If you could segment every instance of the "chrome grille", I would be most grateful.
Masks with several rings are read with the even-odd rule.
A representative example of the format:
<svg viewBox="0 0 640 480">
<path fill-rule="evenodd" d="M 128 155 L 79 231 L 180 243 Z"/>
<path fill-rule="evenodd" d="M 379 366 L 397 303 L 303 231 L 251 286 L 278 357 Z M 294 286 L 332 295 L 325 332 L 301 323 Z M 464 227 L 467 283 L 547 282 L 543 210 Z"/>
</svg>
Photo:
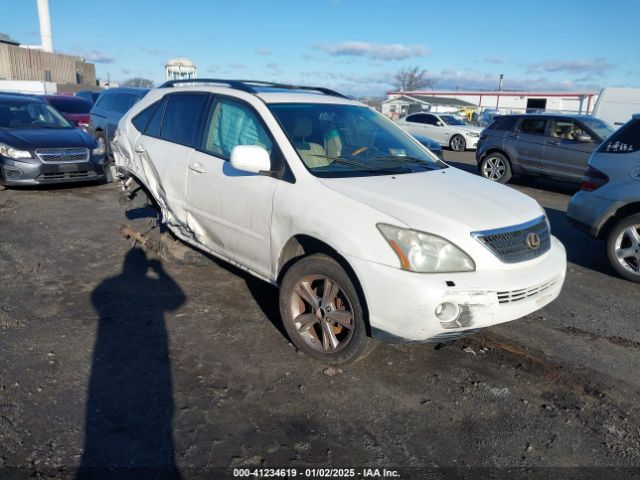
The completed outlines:
<svg viewBox="0 0 640 480">
<path fill-rule="evenodd" d="M 516 302 L 530 298 L 535 296 L 553 287 L 556 283 L 556 279 L 528 288 L 509 291 L 497 291 L 498 303 L 509 303 Z"/>
<path fill-rule="evenodd" d="M 40 149 L 36 150 L 36 154 L 43 162 L 50 163 L 62 163 L 83 162 L 89 160 L 89 149 L 85 148 L 50 148 L 48 149 Z"/>
<path fill-rule="evenodd" d="M 499 229 L 475 232 L 472 232 L 472 236 L 485 246 L 489 250 L 501 261 L 505 263 L 516 263 L 531 260 L 540 256 L 547 252 L 550 248 L 551 244 L 551 237 L 547 221 L 544 215 L 532 221 L 523 224 Z M 530 236 L 539 240 L 538 248 L 534 248 L 529 240 Z"/>
</svg>

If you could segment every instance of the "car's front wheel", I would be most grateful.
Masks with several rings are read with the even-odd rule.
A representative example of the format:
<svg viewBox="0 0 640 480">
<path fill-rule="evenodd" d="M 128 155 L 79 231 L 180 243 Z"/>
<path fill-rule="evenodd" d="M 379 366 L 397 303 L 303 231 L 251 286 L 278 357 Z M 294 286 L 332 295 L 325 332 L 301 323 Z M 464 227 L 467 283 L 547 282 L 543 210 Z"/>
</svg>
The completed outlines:
<svg viewBox="0 0 640 480">
<path fill-rule="evenodd" d="M 458 134 L 456 134 L 451 138 L 449 147 L 450 146 L 451 150 L 458 152 L 461 152 L 466 150 L 466 142 L 463 136 Z"/>
<path fill-rule="evenodd" d="M 607 254 L 610 262 L 614 269 L 623 277 L 629 280 L 640 283 L 640 213 L 626 218 L 621 219 L 611 230 L 607 238 Z"/>
<path fill-rule="evenodd" d="M 343 268 L 331 257 L 321 254 L 313 254 L 296 262 L 285 274 L 280 287 L 280 310 L 284 325 L 291 340 L 299 350 L 320 361 L 331 364 L 343 364 L 357 359 L 367 351 L 370 340 L 367 336 L 362 304 L 354 284 Z"/>
<path fill-rule="evenodd" d="M 510 180 L 512 176 L 511 167 L 508 159 L 503 155 L 499 153 L 490 153 L 483 158 L 479 166 L 479 169 L 482 176 L 490 180 L 505 184 Z"/>
</svg>

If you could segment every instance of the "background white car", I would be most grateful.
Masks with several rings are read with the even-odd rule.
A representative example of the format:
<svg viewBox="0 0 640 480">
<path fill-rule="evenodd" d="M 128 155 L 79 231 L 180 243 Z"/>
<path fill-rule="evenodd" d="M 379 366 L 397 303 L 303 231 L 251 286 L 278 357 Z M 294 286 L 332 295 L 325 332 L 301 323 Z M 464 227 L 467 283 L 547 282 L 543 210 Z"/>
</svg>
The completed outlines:
<svg viewBox="0 0 640 480">
<path fill-rule="evenodd" d="M 467 149 L 475 149 L 477 145 L 482 128 L 469 125 L 457 117 L 451 114 L 419 113 L 414 113 L 397 120 L 396 123 L 406 130 L 413 134 L 424 135 L 455 151 L 463 151 Z"/>
</svg>

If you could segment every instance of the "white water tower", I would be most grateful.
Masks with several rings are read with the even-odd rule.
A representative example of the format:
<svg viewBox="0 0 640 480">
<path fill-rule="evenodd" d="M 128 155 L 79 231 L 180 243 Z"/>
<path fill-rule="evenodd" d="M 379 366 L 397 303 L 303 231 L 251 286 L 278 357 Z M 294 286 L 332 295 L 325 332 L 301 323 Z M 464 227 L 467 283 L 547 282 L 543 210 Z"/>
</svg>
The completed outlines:
<svg viewBox="0 0 640 480">
<path fill-rule="evenodd" d="M 165 67 L 166 80 L 179 80 L 196 78 L 197 74 L 197 67 L 192 61 L 186 58 L 176 58 L 168 61 Z"/>
</svg>

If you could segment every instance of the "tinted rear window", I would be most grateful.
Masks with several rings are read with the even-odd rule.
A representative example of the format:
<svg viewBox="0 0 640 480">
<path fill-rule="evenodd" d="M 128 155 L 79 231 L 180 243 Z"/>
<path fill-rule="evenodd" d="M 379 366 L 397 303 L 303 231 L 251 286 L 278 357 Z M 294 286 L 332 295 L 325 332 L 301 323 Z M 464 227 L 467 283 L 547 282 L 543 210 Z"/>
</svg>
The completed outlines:
<svg viewBox="0 0 640 480">
<path fill-rule="evenodd" d="M 63 98 L 49 99 L 48 102 L 58 110 L 63 113 L 78 114 L 84 114 L 89 113 L 92 105 L 89 101 L 76 97 L 71 97 L 67 98 Z"/>
<path fill-rule="evenodd" d="M 610 153 L 628 153 L 637 152 L 640 148 L 640 120 L 634 119 L 618 129 L 605 141 L 601 145 L 598 150 L 599 152 Z"/>
<path fill-rule="evenodd" d="M 145 132 L 149 124 L 152 117 L 159 107 L 162 101 L 158 101 L 153 104 L 145 109 L 133 118 L 132 122 L 136 129 L 141 132 Z"/>
<path fill-rule="evenodd" d="M 496 116 L 491 124 L 487 128 L 491 130 L 496 130 L 513 131 L 516 121 L 516 117 L 506 117 Z"/>
<path fill-rule="evenodd" d="M 546 120 L 541 118 L 523 118 L 518 127 L 517 126 L 517 131 L 527 134 L 544 135 L 545 132 Z"/>
<path fill-rule="evenodd" d="M 161 137 L 165 140 L 189 146 L 196 146 L 198 135 L 201 129 L 202 120 L 204 109 L 208 99 L 208 95 L 203 93 L 182 93 L 169 96 L 162 124 Z"/>
<path fill-rule="evenodd" d="M 111 109 L 113 111 L 124 114 L 134 104 L 137 99 L 137 97 L 131 94 L 118 94 L 114 95 L 114 102 Z"/>
</svg>

